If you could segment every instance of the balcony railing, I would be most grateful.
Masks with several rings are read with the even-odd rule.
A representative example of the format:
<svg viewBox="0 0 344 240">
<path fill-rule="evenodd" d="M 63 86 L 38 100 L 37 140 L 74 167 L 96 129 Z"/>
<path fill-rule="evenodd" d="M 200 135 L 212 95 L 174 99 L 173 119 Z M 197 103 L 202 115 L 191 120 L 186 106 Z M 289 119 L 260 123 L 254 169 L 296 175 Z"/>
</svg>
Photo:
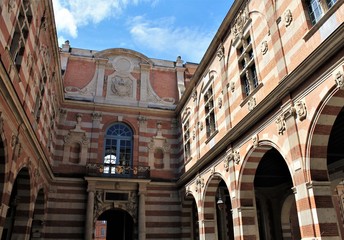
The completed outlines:
<svg viewBox="0 0 344 240">
<path fill-rule="evenodd" d="M 109 164 L 88 163 L 86 166 L 86 174 L 89 176 L 105 177 L 122 178 L 135 178 L 146 179 L 150 178 L 150 167 L 148 166 L 135 165 L 133 166 L 125 166 L 117 164 L 113 164 L 109 165 Z"/>
</svg>

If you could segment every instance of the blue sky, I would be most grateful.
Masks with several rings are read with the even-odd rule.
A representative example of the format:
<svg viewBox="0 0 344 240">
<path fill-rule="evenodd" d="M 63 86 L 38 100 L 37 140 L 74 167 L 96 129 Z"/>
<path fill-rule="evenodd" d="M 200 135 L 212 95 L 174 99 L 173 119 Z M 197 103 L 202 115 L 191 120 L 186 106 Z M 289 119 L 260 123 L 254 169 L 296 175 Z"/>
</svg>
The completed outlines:
<svg viewBox="0 0 344 240">
<path fill-rule="evenodd" d="M 233 0 L 53 0 L 56 24 L 60 46 L 65 40 L 69 40 L 71 47 L 95 50 L 103 50 L 111 48 L 127 48 L 140 52 L 148 57 L 175 61 L 177 56 L 181 56 L 184 61 L 198 63 L 201 59 L 210 43 L 217 30 L 232 4 Z"/>
</svg>

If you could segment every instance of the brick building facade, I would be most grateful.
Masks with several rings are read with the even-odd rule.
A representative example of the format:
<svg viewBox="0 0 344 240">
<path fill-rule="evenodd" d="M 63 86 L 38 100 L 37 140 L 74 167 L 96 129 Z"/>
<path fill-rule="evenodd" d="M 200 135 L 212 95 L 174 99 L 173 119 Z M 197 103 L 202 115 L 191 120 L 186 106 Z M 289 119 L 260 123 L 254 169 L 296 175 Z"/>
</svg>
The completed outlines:
<svg viewBox="0 0 344 240">
<path fill-rule="evenodd" d="M 75 48 L 68 41 L 58 47 L 51 0 L 34 1 L 24 0 L 3 0 L 0 4 L 0 151 L 0 188 L 1 192 L 0 231 L 3 239 L 98 239 L 106 233 L 106 239 L 340 239 L 344 236 L 343 222 L 344 116 L 344 31 L 343 27 L 344 11 L 343 0 L 249 1 L 234 1 L 200 63 L 196 64 L 185 62 L 178 56 L 175 61 L 153 59 L 133 50 L 116 48 L 99 51 Z"/>
</svg>

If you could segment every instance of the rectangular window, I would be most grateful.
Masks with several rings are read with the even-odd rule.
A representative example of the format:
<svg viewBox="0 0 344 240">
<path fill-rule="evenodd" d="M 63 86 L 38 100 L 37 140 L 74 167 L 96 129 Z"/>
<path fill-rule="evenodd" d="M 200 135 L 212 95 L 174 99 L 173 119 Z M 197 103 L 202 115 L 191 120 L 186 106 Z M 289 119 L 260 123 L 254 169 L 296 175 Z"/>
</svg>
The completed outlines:
<svg viewBox="0 0 344 240">
<path fill-rule="evenodd" d="M 186 160 L 190 158 L 191 157 L 190 140 L 190 131 L 189 120 L 188 118 L 184 124 L 184 128 L 183 126 L 184 132 L 184 150 L 185 158 Z"/>
<path fill-rule="evenodd" d="M 238 63 L 239 61 L 240 77 L 243 90 L 245 96 L 249 96 L 253 90 L 257 88 L 259 84 L 256 68 L 254 58 L 254 53 L 252 44 L 252 40 L 250 36 L 251 35 L 248 35 L 242 39 L 241 43 L 238 47 L 239 58 Z"/>
<path fill-rule="evenodd" d="M 306 0 L 306 3 L 308 12 L 312 25 L 315 25 L 321 18 L 337 1 L 338 0 Z"/>
<path fill-rule="evenodd" d="M 215 132 L 216 128 L 215 121 L 214 106 L 213 95 L 213 91 L 212 86 L 209 86 L 209 87 L 205 93 L 204 95 L 205 113 L 206 129 L 206 133 L 208 138 Z"/>
</svg>

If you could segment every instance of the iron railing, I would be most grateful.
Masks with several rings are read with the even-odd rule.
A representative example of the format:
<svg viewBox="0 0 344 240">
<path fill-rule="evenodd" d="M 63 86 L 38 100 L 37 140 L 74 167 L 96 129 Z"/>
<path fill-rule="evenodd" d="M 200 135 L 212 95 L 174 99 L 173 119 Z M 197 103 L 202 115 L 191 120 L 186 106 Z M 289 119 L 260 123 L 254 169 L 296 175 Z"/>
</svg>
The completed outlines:
<svg viewBox="0 0 344 240">
<path fill-rule="evenodd" d="M 110 164 L 112 165 L 106 164 L 92 163 L 88 163 L 86 166 L 86 174 L 89 176 L 105 177 L 109 177 L 116 178 L 116 177 L 123 178 L 137 178 L 146 179 L 150 178 L 150 167 L 148 166 L 137 165 L 131 166 L 125 166 L 118 164 Z"/>
</svg>

